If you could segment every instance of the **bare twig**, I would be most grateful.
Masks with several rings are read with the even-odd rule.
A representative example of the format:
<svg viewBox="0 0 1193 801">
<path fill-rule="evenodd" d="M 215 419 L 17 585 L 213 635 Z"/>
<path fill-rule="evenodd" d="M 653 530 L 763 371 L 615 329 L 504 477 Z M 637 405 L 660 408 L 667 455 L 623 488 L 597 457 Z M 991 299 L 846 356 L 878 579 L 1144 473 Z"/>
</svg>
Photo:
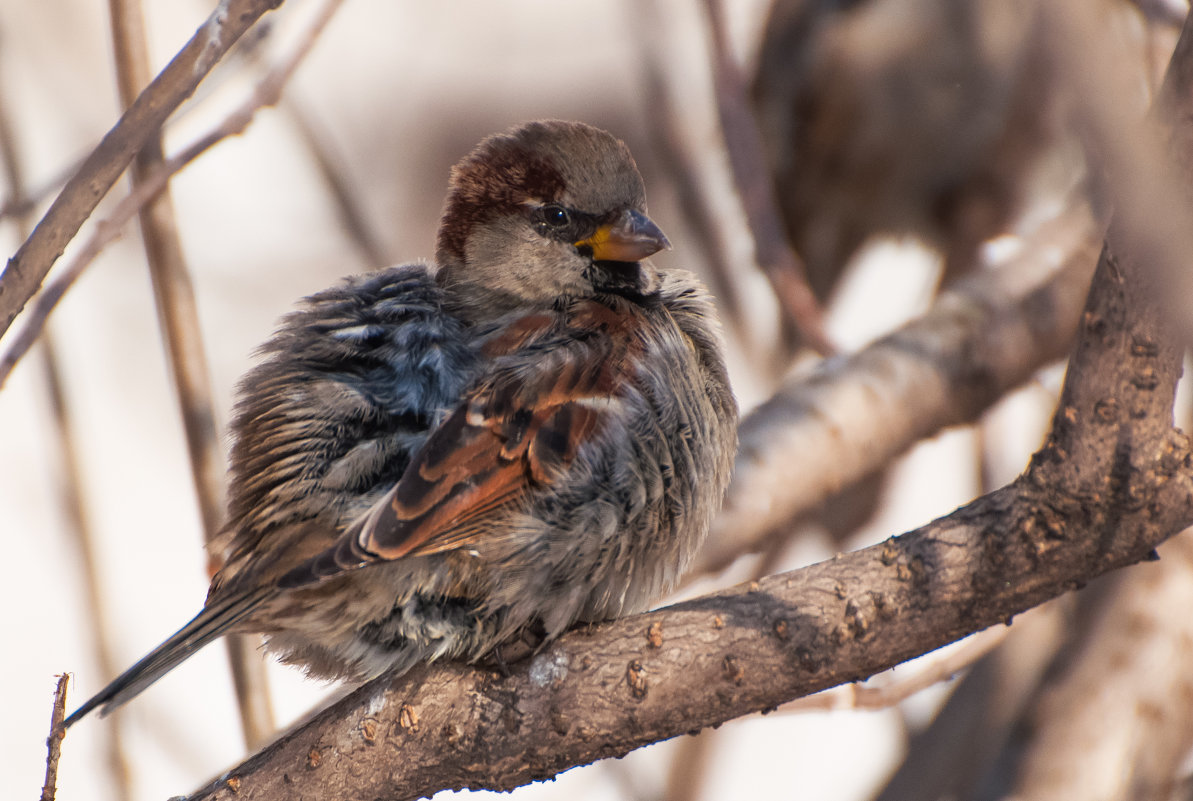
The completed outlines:
<svg viewBox="0 0 1193 801">
<path fill-rule="evenodd" d="M 211 543 L 223 525 L 224 495 L 224 467 L 213 410 L 214 405 L 192 283 L 179 237 L 169 185 L 138 209 L 140 228 L 173 380 L 179 405 L 205 541 Z M 230 638 L 227 651 L 245 742 L 252 749 L 264 743 L 275 727 L 266 682 L 264 664 L 253 645 L 240 637 Z M 109 0 L 119 93 L 123 103 L 129 107 L 152 76 L 140 0 Z M 149 137 L 134 160 L 131 179 L 134 188 L 162 167 L 164 159 L 160 134 Z"/>
<path fill-rule="evenodd" d="M 9 261 L 0 279 L 0 336 L 8 330 L 16 316 L 40 286 L 49 270 L 86 219 L 145 143 L 159 132 L 166 119 L 193 92 L 199 83 L 242 34 L 264 14 L 281 4 L 282 0 L 223 0 L 180 52 L 126 112 L 69 180 L 30 236 Z"/>
<path fill-rule="evenodd" d="M 41 363 L 49 409 L 53 422 L 53 441 L 48 445 L 59 457 L 61 479 L 57 487 L 58 499 L 65 516 L 64 527 L 75 547 L 81 564 L 80 583 L 87 601 L 89 644 L 93 651 L 95 664 L 102 675 L 114 675 L 118 667 L 112 658 L 103 599 L 99 586 L 94 530 L 86 511 L 82 496 L 84 480 L 71 424 L 71 415 L 63 385 L 58 350 L 50 331 L 41 340 Z M 0 94 L 0 165 L 13 199 L 25 198 L 27 194 L 22 158 L 19 154 L 6 95 Z M 125 755 L 123 738 L 117 729 L 105 740 L 107 765 L 120 798 L 130 798 L 128 762 Z M 15 213 L 15 221 L 22 239 L 27 236 L 32 225 L 29 213 Z"/>
<path fill-rule="evenodd" d="M 719 0 L 704 0 L 711 31 L 711 54 L 717 103 L 728 158 L 754 243 L 757 263 L 770 281 L 780 305 L 797 328 L 807 345 L 823 355 L 834 353 L 835 349 L 824 329 L 823 312 L 807 281 L 802 264 L 788 243 L 775 198 L 773 184 L 763 155 L 765 151 L 759 131 L 746 97 L 746 82 L 731 53 Z"/>
<path fill-rule="evenodd" d="M 57 351 L 53 338 L 46 334 L 41 343 L 42 362 L 47 394 L 57 436 L 52 444 L 61 459 L 61 480 L 58 488 L 60 503 L 65 516 L 65 529 L 75 547 L 79 562 L 80 584 L 85 602 L 89 645 L 94 655 L 94 664 L 100 675 L 115 675 L 119 668 L 111 649 L 111 629 L 100 587 L 94 527 L 84 505 L 81 493 L 84 478 L 72 431 L 70 410 L 62 383 Z M 114 726 L 104 740 L 108 772 L 120 798 L 131 798 L 129 763 L 123 737 L 118 727 Z"/>
<path fill-rule="evenodd" d="M 21 331 L 9 337 L 9 346 L 0 357 L 0 389 L 4 384 L 12 370 L 37 339 L 49 315 L 68 289 L 107 244 L 117 237 L 128 222 L 167 185 L 172 176 L 223 139 L 243 133 L 260 109 L 277 104 L 284 87 L 315 40 L 322 25 L 342 0 L 327 0 L 322 13 L 314 15 L 310 27 L 298 37 L 291 50 L 282 56 L 261 79 L 245 99 L 214 126 L 142 179 L 115 207 L 108 217 L 97 224 L 72 259 L 36 297 L 24 316 Z"/>
<path fill-rule="evenodd" d="M 67 687 L 69 679 L 69 674 L 63 673 L 58 676 L 55 692 L 51 718 L 50 733 L 47 739 L 47 755 L 45 779 L 40 797 L 42 801 L 54 801 L 56 794 L 58 765 L 61 754 L 61 744 L 66 732 L 60 727 L 65 717 Z"/>
</svg>

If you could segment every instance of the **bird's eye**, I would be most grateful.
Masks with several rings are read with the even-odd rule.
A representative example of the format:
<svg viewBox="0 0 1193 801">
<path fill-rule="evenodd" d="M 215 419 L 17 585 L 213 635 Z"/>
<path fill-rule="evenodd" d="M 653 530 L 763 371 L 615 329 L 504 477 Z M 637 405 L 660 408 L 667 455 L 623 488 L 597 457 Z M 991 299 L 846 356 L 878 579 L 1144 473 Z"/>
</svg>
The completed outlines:
<svg viewBox="0 0 1193 801">
<path fill-rule="evenodd" d="M 566 209 L 557 205 L 552 204 L 542 207 L 541 211 L 543 223 L 552 228 L 562 228 L 566 226 L 570 223 L 570 217 Z"/>
</svg>

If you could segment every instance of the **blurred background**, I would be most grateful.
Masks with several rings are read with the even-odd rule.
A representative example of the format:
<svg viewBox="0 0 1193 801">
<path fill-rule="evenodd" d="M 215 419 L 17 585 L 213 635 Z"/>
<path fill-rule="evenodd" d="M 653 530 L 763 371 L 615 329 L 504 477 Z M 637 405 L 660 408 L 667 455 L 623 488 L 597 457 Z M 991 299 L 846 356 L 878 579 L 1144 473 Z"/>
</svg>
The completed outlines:
<svg viewBox="0 0 1193 801">
<path fill-rule="evenodd" d="M 745 413 L 788 382 L 858 350 L 930 310 L 942 290 L 1003 280 L 1016 287 L 1041 285 L 1099 236 L 1107 211 L 1055 42 L 1039 32 L 1037 3 L 1026 0 L 762 0 L 610 2 L 346 0 L 321 32 L 277 102 L 179 172 L 170 183 L 177 233 L 194 293 L 219 452 L 237 378 L 293 301 L 350 274 L 391 263 L 430 258 L 449 168 L 484 136 L 532 118 L 579 118 L 625 138 L 644 173 L 652 215 L 676 247 L 655 260 L 699 272 L 718 296 L 730 341 L 732 378 Z M 203 525 L 143 247 L 135 220 L 102 250 L 52 313 L 45 338 L 5 377 L 0 400 L 0 532 L 10 557 L 0 589 L 0 685 L 8 690 L 0 730 L 0 770 L 13 798 L 33 798 L 44 775 L 44 744 L 55 673 L 72 672 L 71 709 L 199 610 L 208 582 Z M 905 664 L 856 691 L 846 688 L 519 789 L 523 799 L 1002 798 L 1024 787 L 1045 698 L 1055 701 L 1074 654 L 1087 653 L 1111 609 L 1131 608 L 1119 576 L 1025 615 L 1013 628 Z M 728 565 L 703 570 L 683 590 L 685 596 L 826 558 L 922 524 L 1015 477 L 1045 434 L 1064 366 L 1052 358 L 1024 367 L 1034 377 L 967 425 L 942 430 L 800 512 Z M 6 165 L 0 240 L 11 255 L 61 186 L 121 113 L 109 8 L 92 0 L 0 1 L 0 124 Z M 189 792 L 246 755 L 222 643 L 193 658 L 111 719 L 84 721 L 66 739 L 59 781 L 60 799 L 157 799 Z M 174 117 L 164 137 L 167 156 L 218 127 L 312 27 L 324 2 L 291 0 L 252 30 Z M 1085 9 L 1115 48 L 1115 66 L 1133 89 L 1119 111 L 1137 117 L 1147 107 L 1187 9 L 1180 3 L 1097 0 Z M 212 10 L 198 0 L 142 0 L 151 70 L 161 69 Z M 1126 798 L 1188 798 L 1189 721 L 1178 733 L 1152 726 L 1172 754 L 1151 767 L 1152 784 L 1105 780 Z M 284 727 L 337 690 L 270 663 L 267 688 L 277 726 Z M 79 259 L 84 241 L 129 190 L 121 183 L 57 266 Z M 1146 675 L 1186 672 L 1188 654 L 1174 645 Z M 1132 773 L 1147 742 L 1143 734 L 1113 765 Z M 792 453 L 790 481 L 826 468 Z M 1179 599 L 1193 578 L 1146 578 L 1150 589 L 1170 579 Z"/>
</svg>

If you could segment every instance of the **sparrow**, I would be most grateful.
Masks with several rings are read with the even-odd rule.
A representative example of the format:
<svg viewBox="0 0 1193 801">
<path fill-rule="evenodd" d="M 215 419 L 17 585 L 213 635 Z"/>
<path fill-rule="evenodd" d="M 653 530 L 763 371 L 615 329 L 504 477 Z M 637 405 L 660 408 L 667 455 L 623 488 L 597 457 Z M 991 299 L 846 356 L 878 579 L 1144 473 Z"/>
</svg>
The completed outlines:
<svg viewBox="0 0 1193 801">
<path fill-rule="evenodd" d="M 714 303 L 699 280 L 686 271 L 655 268 L 646 258 L 671 245 L 647 214 L 643 181 L 626 145 L 603 130 L 575 122 L 537 121 L 485 140 L 453 169 L 438 234 L 435 265 L 407 264 L 360 276 L 304 299 L 261 348 L 261 360 L 240 382 L 232 423 L 228 523 L 218 542 L 224 558 L 200 614 L 73 713 L 67 727 L 98 707 L 107 714 L 224 633 L 263 633 L 266 649 L 314 677 L 358 681 L 439 658 L 477 661 L 522 638 L 545 643 L 575 624 L 639 612 L 674 585 L 704 538 L 726 488 L 736 445 L 737 408 L 727 375 Z"/>
</svg>

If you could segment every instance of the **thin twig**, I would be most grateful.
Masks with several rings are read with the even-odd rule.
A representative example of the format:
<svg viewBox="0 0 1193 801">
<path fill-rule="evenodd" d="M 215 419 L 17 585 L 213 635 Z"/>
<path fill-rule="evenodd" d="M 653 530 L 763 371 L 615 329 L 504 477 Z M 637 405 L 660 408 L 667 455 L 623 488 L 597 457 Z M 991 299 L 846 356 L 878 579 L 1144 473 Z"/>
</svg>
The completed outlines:
<svg viewBox="0 0 1193 801">
<path fill-rule="evenodd" d="M 85 613 L 89 620 L 88 633 L 95 664 L 102 675 L 114 675 L 117 669 L 110 650 L 107 621 L 102 594 L 99 589 L 94 529 L 87 514 L 82 495 L 84 480 L 71 424 L 71 414 L 63 384 L 61 366 L 52 331 L 47 330 L 41 340 L 41 360 L 45 391 L 53 423 L 53 438 L 47 447 L 58 455 L 61 479 L 56 488 L 59 504 L 65 515 L 64 528 L 79 555 L 81 587 L 87 600 Z M 6 95 L 0 94 L 0 165 L 13 198 L 28 197 L 22 160 L 18 148 Z M 116 727 L 105 740 L 107 765 L 119 798 L 130 799 L 129 767 L 120 730 Z M 33 223 L 29 213 L 17 213 L 14 220 L 22 239 L 28 235 Z"/>
<path fill-rule="evenodd" d="M 243 33 L 268 11 L 280 5 L 283 0 L 223 0 L 178 54 L 137 99 L 68 181 L 27 240 L 21 246 L 0 275 L 0 336 L 7 332 L 16 316 L 37 290 L 54 263 L 88 217 L 145 143 L 159 132 L 166 119 L 193 92 L 200 82 Z"/>
<path fill-rule="evenodd" d="M 803 265 L 788 242 L 774 195 L 774 187 L 764 157 L 763 140 L 746 98 L 746 82 L 731 53 L 720 0 L 704 0 L 710 29 L 711 55 L 718 112 L 731 170 L 754 243 L 757 263 L 771 283 L 779 303 L 808 346 L 825 356 L 837 351 L 825 332 L 822 310 L 807 281 Z"/>
<path fill-rule="evenodd" d="M 96 670 L 103 676 L 115 675 L 120 668 L 111 649 L 112 638 L 107 607 L 100 585 L 95 530 L 83 501 L 84 473 L 75 444 L 71 411 L 63 385 L 58 352 L 51 330 L 41 340 L 42 369 L 49 409 L 57 436 L 48 446 L 57 451 L 61 466 L 61 478 L 58 488 L 58 501 L 65 516 L 64 528 L 75 548 L 79 563 L 80 585 L 84 600 L 88 639 Z M 113 726 L 104 739 L 105 757 L 113 785 L 119 798 L 129 799 L 133 796 L 130 781 L 130 766 L 123 736 L 119 726 Z"/>
<path fill-rule="evenodd" d="M 193 285 L 180 240 L 172 197 L 168 184 L 149 202 L 138 209 L 140 229 L 183 427 L 205 542 L 211 543 L 222 527 L 225 502 L 224 467 L 217 431 L 207 359 L 200 330 Z M 251 748 L 263 744 L 274 729 L 264 665 L 256 649 L 236 636 L 226 650 L 245 742 Z M 151 76 L 147 39 L 140 0 L 109 0 L 116 72 L 120 98 L 130 107 Z M 134 188 L 161 167 L 164 161 L 161 136 L 151 136 L 135 158 L 131 178 Z"/>
<path fill-rule="evenodd" d="M 50 733 L 47 739 L 47 755 L 45 779 L 40 797 L 41 801 L 54 801 L 56 795 L 58 766 L 61 754 L 61 745 L 66 731 L 60 727 L 65 717 L 67 687 L 69 680 L 69 674 L 63 673 L 58 676 L 55 692 L 51 718 Z"/>
<path fill-rule="evenodd" d="M 4 385 L 12 370 L 38 337 L 49 315 L 69 288 L 106 245 L 119 236 L 125 225 L 166 186 L 172 176 L 223 139 L 243 133 L 260 109 L 277 104 L 284 87 L 315 40 L 318 31 L 342 0 L 327 0 L 323 13 L 312 18 L 312 25 L 259 81 L 245 99 L 214 126 L 175 155 L 168 158 L 119 201 L 109 216 L 99 222 L 79 248 L 74 257 L 35 298 L 23 317 L 23 326 L 17 334 L 9 337 L 11 343 L 0 358 L 0 389 Z"/>
</svg>

